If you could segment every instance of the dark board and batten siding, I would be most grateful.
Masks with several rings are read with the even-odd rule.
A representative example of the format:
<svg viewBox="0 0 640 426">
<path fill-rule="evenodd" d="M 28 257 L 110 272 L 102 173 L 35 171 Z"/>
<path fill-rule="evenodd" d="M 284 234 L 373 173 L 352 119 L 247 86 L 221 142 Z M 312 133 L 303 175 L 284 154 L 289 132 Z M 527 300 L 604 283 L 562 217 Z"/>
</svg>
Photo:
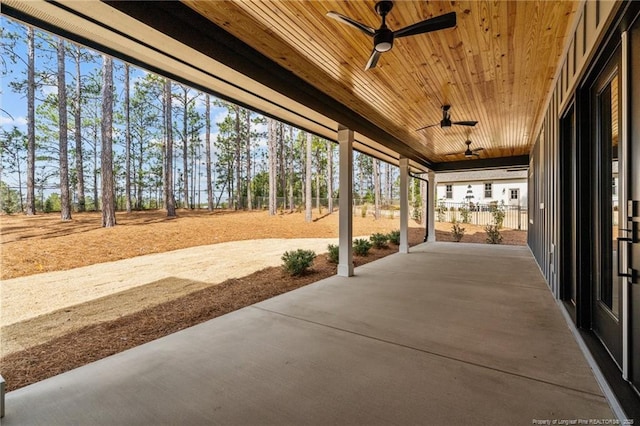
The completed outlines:
<svg viewBox="0 0 640 426">
<path fill-rule="evenodd" d="M 562 66 L 557 73 L 553 92 L 549 96 L 543 121 L 539 123 L 537 140 L 530 154 L 529 188 L 530 193 L 529 206 L 530 221 L 529 226 L 528 243 L 554 295 L 559 298 L 559 269 L 562 258 L 559 248 L 560 238 L 560 204 L 565 201 L 560 199 L 560 118 L 574 101 L 577 84 L 583 78 L 595 56 L 609 26 L 620 6 L 620 1 L 586 1 L 578 12 L 575 27 L 572 31 L 573 35 L 566 46 Z"/>
</svg>

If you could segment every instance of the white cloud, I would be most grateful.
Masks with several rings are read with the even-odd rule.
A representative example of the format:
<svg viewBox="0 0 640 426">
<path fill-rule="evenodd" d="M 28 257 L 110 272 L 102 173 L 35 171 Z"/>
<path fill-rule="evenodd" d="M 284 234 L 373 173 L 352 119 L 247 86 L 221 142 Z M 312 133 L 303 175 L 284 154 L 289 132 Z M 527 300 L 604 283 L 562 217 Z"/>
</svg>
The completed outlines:
<svg viewBox="0 0 640 426">
<path fill-rule="evenodd" d="M 43 95 L 47 96 L 51 94 L 56 94 L 58 93 L 58 89 L 57 85 L 45 85 L 47 86 L 42 86 L 41 91 Z"/>
<path fill-rule="evenodd" d="M 12 118 L 8 117 L 0 116 L 0 125 L 3 126 L 15 126 L 19 127 L 26 126 L 27 122 L 26 118 L 21 116 L 16 118 Z"/>
</svg>

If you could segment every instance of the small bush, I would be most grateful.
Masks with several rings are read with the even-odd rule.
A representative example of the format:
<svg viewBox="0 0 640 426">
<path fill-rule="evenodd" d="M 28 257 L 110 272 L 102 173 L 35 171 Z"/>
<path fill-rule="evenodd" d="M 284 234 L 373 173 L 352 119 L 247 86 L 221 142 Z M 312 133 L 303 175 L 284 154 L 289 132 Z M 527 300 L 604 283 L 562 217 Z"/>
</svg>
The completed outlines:
<svg viewBox="0 0 640 426">
<path fill-rule="evenodd" d="M 444 222 L 445 220 L 445 212 L 447 211 L 447 207 L 445 205 L 443 201 L 439 201 L 436 208 L 437 216 L 437 221 L 440 222 Z"/>
<path fill-rule="evenodd" d="M 465 206 L 463 206 L 459 208 L 460 216 L 461 214 L 462 223 L 470 223 L 471 216 L 471 212 L 469 208 Z"/>
<path fill-rule="evenodd" d="M 400 231 L 398 230 L 393 230 L 395 231 L 391 231 L 388 235 L 388 238 L 389 242 L 394 243 L 392 244 L 399 245 L 400 243 Z"/>
<path fill-rule="evenodd" d="M 329 244 L 328 247 L 328 252 L 327 257 L 329 262 L 336 264 L 340 263 L 339 262 L 339 246 L 331 244 Z"/>
<path fill-rule="evenodd" d="M 503 238 L 501 234 L 497 225 L 490 225 L 490 224 L 485 226 L 485 231 L 487 235 L 486 242 L 489 244 L 499 244 L 501 243 Z"/>
<path fill-rule="evenodd" d="M 454 242 L 460 242 L 463 237 L 465 233 L 465 228 L 461 227 L 459 223 L 458 222 L 454 220 L 452 227 L 451 234 L 452 238 Z"/>
<path fill-rule="evenodd" d="M 316 255 L 314 251 L 310 250 L 298 249 L 298 250 L 284 253 L 281 259 L 283 260 L 283 269 L 291 275 L 297 276 L 303 274 L 312 265 Z"/>
<path fill-rule="evenodd" d="M 502 228 L 505 216 L 505 206 L 503 200 L 499 206 L 496 202 L 490 206 L 490 211 L 493 218 L 495 224 L 498 229 Z"/>
<path fill-rule="evenodd" d="M 361 208 L 361 217 L 364 218 L 366 217 L 368 208 L 367 204 L 363 204 Z"/>
<path fill-rule="evenodd" d="M 412 219 L 416 221 L 418 223 L 422 223 L 422 211 L 420 207 L 418 205 L 417 207 L 413 207 L 412 212 Z"/>
<path fill-rule="evenodd" d="M 372 246 L 371 242 L 369 240 L 365 239 L 355 239 L 353 242 L 353 248 L 356 255 L 361 256 L 367 256 Z"/>
<path fill-rule="evenodd" d="M 389 236 L 385 234 L 379 233 L 375 233 L 370 236 L 370 240 L 373 245 L 373 247 L 378 248 L 384 248 L 388 247 Z"/>
</svg>

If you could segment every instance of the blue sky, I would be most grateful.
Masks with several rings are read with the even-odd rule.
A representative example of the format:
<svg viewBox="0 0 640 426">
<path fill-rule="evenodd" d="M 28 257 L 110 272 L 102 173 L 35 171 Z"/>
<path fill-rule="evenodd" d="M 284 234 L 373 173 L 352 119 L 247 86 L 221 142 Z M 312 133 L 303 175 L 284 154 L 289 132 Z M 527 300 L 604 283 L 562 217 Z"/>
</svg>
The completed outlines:
<svg viewBox="0 0 640 426">
<path fill-rule="evenodd" d="M 2 110 L 0 114 L 0 127 L 4 130 L 9 131 L 15 126 L 26 133 L 27 125 L 27 109 L 25 93 L 15 93 L 9 85 L 11 81 L 26 79 L 26 66 L 24 62 L 27 56 L 26 39 L 26 27 L 1 15 L 0 20 L 3 31 L 17 32 L 22 35 L 22 39 L 16 45 L 15 51 L 19 57 L 24 59 L 13 63 L 3 54 L 0 63 L 3 75 L 0 84 L 0 106 Z M 57 70 L 56 56 L 36 47 L 36 70 L 42 70 L 46 69 Z M 212 105 L 211 110 L 211 140 L 215 141 L 218 131 L 216 123 L 222 121 L 227 114 L 226 109 L 216 107 Z M 117 96 L 122 99 L 123 88 L 121 67 L 123 63 L 118 60 L 114 60 L 114 65 L 121 68 L 114 71 L 114 81 L 116 88 Z M 82 65 L 81 73 L 87 75 L 98 70 L 103 62 L 98 56 L 95 61 L 87 62 Z M 67 84 L 73 84 L 76 67 L 71 58 L 67 56 L 66 70 L 67 74 Z M 57 86 L 53 84 L 39 88 L 36 94 L 36 98 L 44 98 L 47 94 L 57 92 Z M 148 72 L 136 67 L 132 67 L 130 80 L 132 87 L 136 80 L 144 77 Z M 2 180 L 12 185 L 18 180 L 16 176 L 7 175 L 5 170 Z M 205 113 L 204 96 L 201 96 L 198 100 L 196 109 L 201 113 Z M 37 43 L 43 39 L 38 35 L 47 34 L 36 29 Z M 3 38 L 2 42 L 5 46 L 7 40 Z M 265 142 L 261 141 L 260 145 L 264 146 Z M 115 150 L 122 149 L 116 145 Z M 40 103 L 36 100 L 36 107 Z M 204 133 L 200 136 L 204 140 Z"/>
</svg>

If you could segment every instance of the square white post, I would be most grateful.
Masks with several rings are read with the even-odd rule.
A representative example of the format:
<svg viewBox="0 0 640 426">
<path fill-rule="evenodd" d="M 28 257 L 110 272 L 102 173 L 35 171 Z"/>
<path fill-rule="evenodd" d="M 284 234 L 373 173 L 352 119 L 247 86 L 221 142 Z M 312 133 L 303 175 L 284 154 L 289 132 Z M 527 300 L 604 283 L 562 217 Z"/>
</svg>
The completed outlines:
<svg viewBox="0 0 640 426">
<path fill-rule="evenodd" d="M 408 232 L 409 207 L 408 196 L 408 170 L 409 160 L 406 158 L 400 158 L 399 162 L 400 170 L 400 240 L 399 253 L 409 253 Z"/>
<path fill-rule="evenodd" d="M 353 207 L 353 195 L 352 191 L 353 183 L 353 150 L 354 132 L 346 127 L 340 126 L 338 130 L 339 154 L 339 253 L 338 276 L 350 277 L 354 275 L 354 270 L 352 253 L 353 219 L 352 211 Z"/>
<path fill-rule="evenodd" d="M 427 242 L 436 242 L 435 225 L 436 185 L 436 173 L 432 171 L 428 171 L 428 180 L 427 197 L 428 203 L 427 207 L 428 211 L 428 237 Z"/>
</svg>

